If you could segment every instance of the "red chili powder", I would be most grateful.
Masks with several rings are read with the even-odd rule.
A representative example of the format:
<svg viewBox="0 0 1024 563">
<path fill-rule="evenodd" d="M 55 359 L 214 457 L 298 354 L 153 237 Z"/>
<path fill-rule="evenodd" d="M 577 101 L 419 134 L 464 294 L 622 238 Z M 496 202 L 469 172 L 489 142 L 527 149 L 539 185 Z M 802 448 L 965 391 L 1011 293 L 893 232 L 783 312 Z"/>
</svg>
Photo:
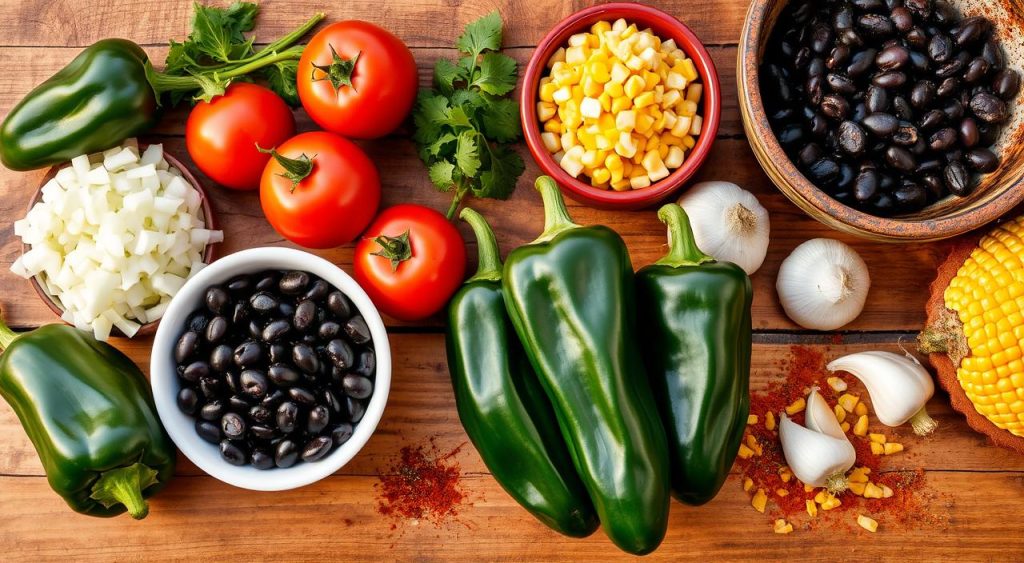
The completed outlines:
<svg viewBox="0 0 1024 563">
<path fill-rule="evenodd" d="M 425 519 L 439 526 L 447 519 L 456 516 L 460 505 L 466 497 L 460 483 L 460 465 L 453 459 L 461 450 L 464 444 L 443 455 L 432 441 L 428 449 L 423 446 L 405 446 L 400 451 L 400 457 L 394 464 L 381 474 L 378 490 L 378 512 L 383 515 L 408 519 Z"/>
</svg>

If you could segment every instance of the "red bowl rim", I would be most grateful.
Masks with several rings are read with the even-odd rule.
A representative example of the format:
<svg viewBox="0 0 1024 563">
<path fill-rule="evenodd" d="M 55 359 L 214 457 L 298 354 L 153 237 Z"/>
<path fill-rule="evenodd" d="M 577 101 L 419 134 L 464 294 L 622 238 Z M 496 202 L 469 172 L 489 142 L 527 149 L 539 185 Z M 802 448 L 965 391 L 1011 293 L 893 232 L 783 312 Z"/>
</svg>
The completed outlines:
<svg viewBox="0 0 1024 563">
<path fill-rule="evenodd" d="M 585 8 L 564 19 L 551 29 L 536 48 L 528 63 L 520 96 L 520 111 L 524 135 L 528 148 L 541 169 L 566 189 L 583 200 L 605 206 L 642 207 L 656 202 L 679 188 L 694 175 L 706 159 L 717 134 L 721 116 L 721 89 L 718 74 L 713 61 L 700 39 L 680 20 L 654 7 L 631 3 L 607 3 Z M 702 130 L 693 149 L 687 153 L 685 163 L 668 176 L 647 188 L 620 192 L 595 188 L 569 175 L 554 161 L 542 142 L 536 113 L 537 85 L 551 53 L 566 42 L 569 36 L 584 26 L 601 19 L 616 19 L 621 18 L 639 25 L 649 25 L 653 22 L 666 29 L 671 30 L 669 34 L 694 62 L 704 85 Z"/>
</svg>

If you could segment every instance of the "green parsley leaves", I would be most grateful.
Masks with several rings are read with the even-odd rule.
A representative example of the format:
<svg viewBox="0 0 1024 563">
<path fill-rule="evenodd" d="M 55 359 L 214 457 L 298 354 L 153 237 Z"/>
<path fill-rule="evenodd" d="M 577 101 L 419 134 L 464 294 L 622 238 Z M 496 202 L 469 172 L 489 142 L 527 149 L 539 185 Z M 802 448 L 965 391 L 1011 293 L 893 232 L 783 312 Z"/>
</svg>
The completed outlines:
<svg viewBox="0 0 1024 563">
<path fill-rule="evenodd" d="M 510 145 L 521 137 L 518 102 L 504 97 L 514 89 L 517 81 L 517 64 L 515 60 L 498 52 L 502 42 L 502 21 L 499 12 L 495 11 L 467 25 L 455 45 L 465 55 L 456 62 L 441 58 L 434 66 L 434 89 L 424 89 L 419 92 L 413 115 L 415 130 L 414 137 L 420 157 L 427 166 L 431 182 L 442 192 L 454 191 L 453 200 L 447 214 L 449 220 L 454 217 L 464 197 L 471 194 L 477 197 L 504 199 L 509 197 L 525 167 L 522 159 Z"/>
</svg>

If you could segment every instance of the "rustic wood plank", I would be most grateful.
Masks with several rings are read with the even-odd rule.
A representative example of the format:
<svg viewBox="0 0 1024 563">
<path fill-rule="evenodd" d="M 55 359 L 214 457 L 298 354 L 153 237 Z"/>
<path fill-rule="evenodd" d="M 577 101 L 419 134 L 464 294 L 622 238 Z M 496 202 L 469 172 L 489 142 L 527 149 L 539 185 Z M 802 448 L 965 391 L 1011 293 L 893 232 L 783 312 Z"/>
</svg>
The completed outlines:
<svg viewBox="0 0 1024 563">
<path fill-rule="evenodd" d="M 36 477 L 0 477 L 0 492 L 4 499 L 4 518 L 0 519 L 0 536 L 7 557 L 37 561 L 51 560 L 98 561 L 126 558 L 148 560 L 189 558 L 225 560 L 287 560 L 323 557 L 362 557 L 434 561 L 479 560 L 483 553 L 488 560 L 603 561 L 623 558 L 600 531 L 585 540 L 567 540 L 532 519 L 488 476 L 468 475 L 461 480 L 472 504 L 461 509 L 457 519 L 438 526 L 430 522 L 393 521 L 376 514 L 375 477 L 335 476 L 310 487 L 279 493 L 257 493 L 233 488 L 208 477 L 179 478 L 151 502 L 151 513 L 143 523 L 123 517 L 101 520 L 70 514 L 62 501 L 50 491 L 44 479 Z M 904 560 L 909 548 L 920 560 L 1006 560 L 1024 551 L 1024 520 L 1017 518 L 1024 480 L 1020 473 L 931 472 L 920 495 L 925 504 L 920 524 L 900 524 L 896 514 L 873 513 L 881 525 L 875 535 L 856 528 L 854 510 L 821 516 L 814 529 L 805 529 L 806 517 L 794 517 L 796 532 L 784 537 L 771 533 L 771 519 L 752 510 L 735 477 L 730 478 L 719 497 L 701 508 L 672 503 L 668 535 L 659 550 L 644 560 L 699 561 L 717 560 L 810 559 Z"/>
<path fill-rule="evenodd" d="M 374 436 L 364 449 L 341 473 L 352 475 L 376 475 L 405 444 L 425 444 L 432 439 L 443 450 L 453 449 L 468 440 L 458 420 L 445 360 L 443 334 L 391 334 L 391 343 L 395 364 L 392 388 L 385 414 Z M 872 429 L 880 429 L 906 446 L 906 454 L 883 458 L 883 467 L 897 469 L 922 467 L 928 470 L 1003 471 L 1024 471 L 1024 458 L 987 444 L 986 439 L 968 428 L 959 414 L 951 410 L 946 397 L 941 395 L 932 400 L 928 409 L 941 425 L 934 437 L 923 439 L 917 438 L 907 429 L 888 429 L 873 420 Z M 42 475 L 42 469 L 32 447 L 8 405 L 0 401 L 0 432 L 5 438 L 0 444 L 0 475 Z M 784 365 L 790 354 L 789 346 L 784 344 L 755 344 L 751 382 L 753 392 L 759 392 L 787 377 Z M 828 358 L 869 349 L 900 350 L 894 337 L 885 343 L 845 345 L 816 345 Z M 120 339 L 115 343 L 148 373 L 149 342 Z M 464 470 L 471 473 L 488 473 L 477 455 L 462 457 Z M 201 473 L 184 456 L 180 456 L 179 474 L 196 475 Z M 854 384 L 852 392 L 868 397 L 859 384 Z"/>
<path fill-rule="evenodd" d="M 500 11 L 505 23 L 505 44 L 509 46 L 535 46 L 558 21 L 595 2 L 580 0 L 554 0 L 543 3 L 543 7 L 509 0 L 474 0 L 383 2 L 372 0 L 358 0 L 340 3 L 323 0 L 263 0 L 256 32 L 259 38 L 269 41 L 289 32 L 318 11 L 325 12 L 331 22 L 343 19 L 365 19 L 387 28 L 412 46 L 449 47 L 461 32 L 463 25 L 495 9 Z M 129 38 L 144 45 L 163 44 L 170 39 L 182 40 L 189 31 L 192 0 L 141 3 L 130 0 L 27 0 L 0 3 L 0 44 L 31 46 L 51 45 L 84 46 L 111 35 Z M 667 0 L 650 3 L 681 19 L 705 42 L 718 44 L 738 42 L 748 2 L 744 0 L 718 0 L 714 2 L 694 2 L 686 0 Z"/>
</svg>

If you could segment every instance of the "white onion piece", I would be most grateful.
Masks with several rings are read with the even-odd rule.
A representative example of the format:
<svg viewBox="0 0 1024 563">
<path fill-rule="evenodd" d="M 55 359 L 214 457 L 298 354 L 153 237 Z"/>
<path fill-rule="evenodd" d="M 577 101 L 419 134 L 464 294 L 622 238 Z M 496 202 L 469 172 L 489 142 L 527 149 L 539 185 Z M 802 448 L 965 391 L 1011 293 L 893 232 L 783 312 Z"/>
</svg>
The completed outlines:
<svg viewBox="0 0 1024 563">
<path fill-rule="evenodd" d="M 142 324 L 160 319 L 170 300 L 187 279 L 204 267 L 203 254 L 207 245 L 223 241 L 223 232 L 206 228 L 201 208 L 201 196 L 164 158 L 162 144 L 149 145 L 140 157 L 137 142 L 130 140 L 100 154 L 77 156 L 42 188 L 42 196 L 25 217 L 14 224 L 14 232 L 31 249 L 12 263 L 11 271 L 26 279 L 37 275 L 42 286 L 64 310 L 62 320 L 93 333 L 98 340 L 107 340 L 113 327 L 132 337 Z"/>
</svg>

